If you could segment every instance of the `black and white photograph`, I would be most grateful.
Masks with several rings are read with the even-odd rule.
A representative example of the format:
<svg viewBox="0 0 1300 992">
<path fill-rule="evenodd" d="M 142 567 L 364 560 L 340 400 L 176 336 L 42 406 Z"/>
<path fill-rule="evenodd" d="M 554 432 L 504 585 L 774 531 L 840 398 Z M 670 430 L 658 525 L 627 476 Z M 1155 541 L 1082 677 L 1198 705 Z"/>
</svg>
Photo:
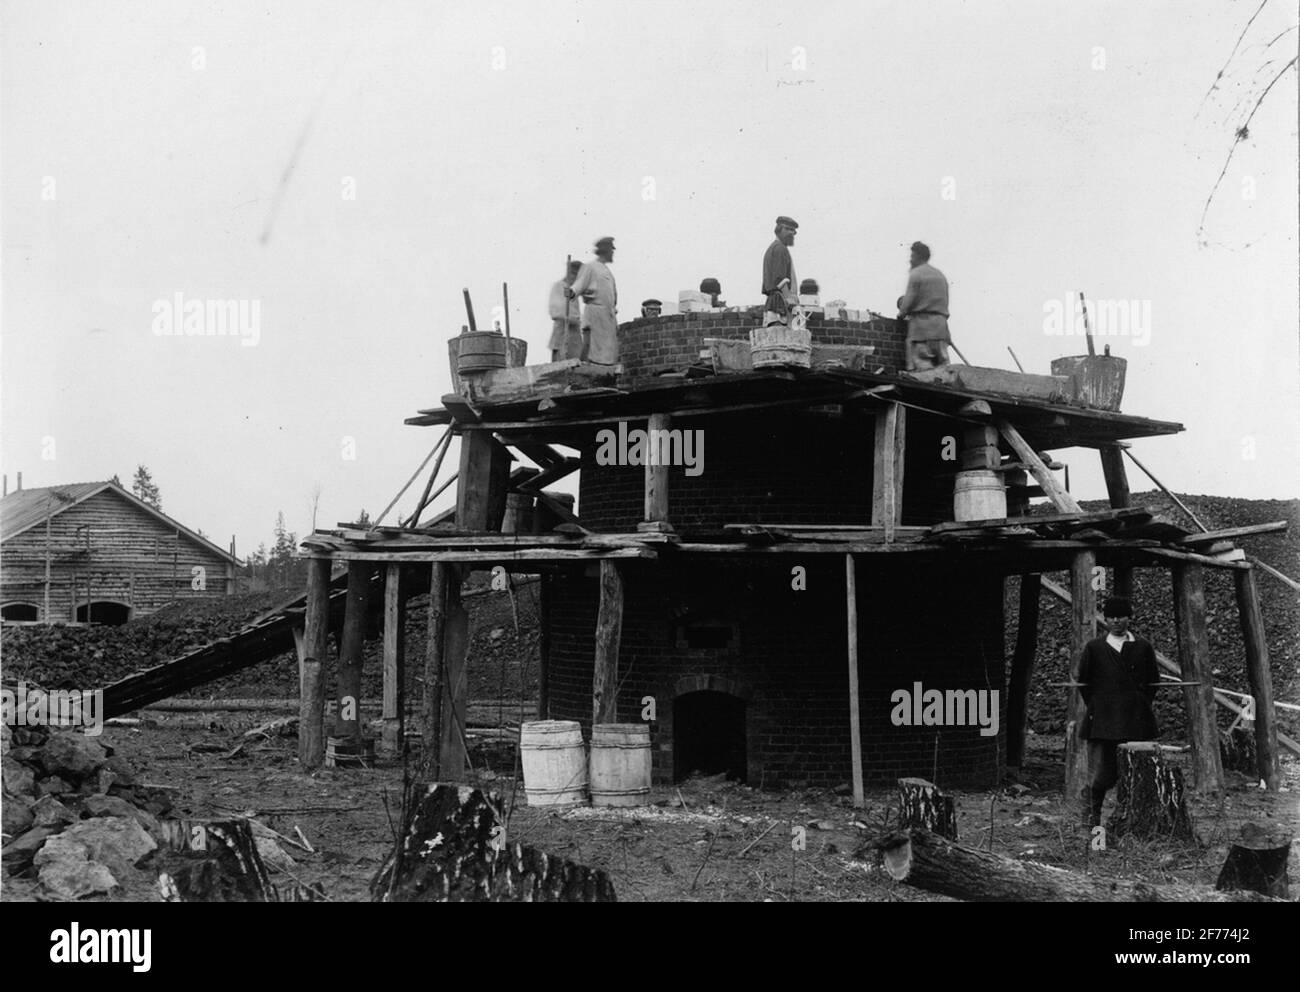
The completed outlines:
<svg viewBox="0 0 1300 992">
<path fill-rule="evenodd" d="M 594 941 L 587 924 L 540 911 L 542 925 L 339 907 L 414 902 L 829 904 L 842 926 L 869 927 L 880 952 L 943 975 L 1000 932 L 1013 959 L 1148 981 L 1200 969 L 1219 983 L 1300 974 L 1276 904 L 1300 900 L 1300 232 L 1297 157 L 1299 15 L 1294 0 L 157 0 L 0 0 L 0 707 L 3 711 L 2 899 L 16 967 L 192 980 L 197 962 L 277 947 L 258 979 L 338 979 L 335 967 L 447 944 L 458 958 L 485 925 L 518 939 L 519 963 Z M 760 908 L 671 936 L 717 956 Z M 171 903 L 280 903 L 258 919 Z M 285 958 L 307 926 L 340 954 Z M 640 944 L 645 933 L 615 907 L 597 923 Z"/>
</svg>

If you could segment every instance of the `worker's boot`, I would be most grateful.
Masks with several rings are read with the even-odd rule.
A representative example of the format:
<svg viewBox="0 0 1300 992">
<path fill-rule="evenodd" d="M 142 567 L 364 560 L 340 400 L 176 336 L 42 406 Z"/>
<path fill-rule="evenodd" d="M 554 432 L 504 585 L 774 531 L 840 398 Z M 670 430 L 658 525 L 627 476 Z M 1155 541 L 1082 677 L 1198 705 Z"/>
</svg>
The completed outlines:
<svg viewBox="0 0 1300 992">
<path fill-rule="evenodd" d="M 1090 789 L 1091 794 L 1090 811 L 1090 826 L 1100 826 L 1102 814 L 1106 794 L 1108 789 L 1094 787 Z"/>
<path fill-rule="evenodd" d="M 1089 828 L 1095 825 L 1094 816 L 1095 799 L 1093 794 L 1093 790 L 1089 787 L 1084 787 L 1081 791 L 1079 797 L 1079 805 L 1081 821 L 1084 827 Z"/>
</svg>

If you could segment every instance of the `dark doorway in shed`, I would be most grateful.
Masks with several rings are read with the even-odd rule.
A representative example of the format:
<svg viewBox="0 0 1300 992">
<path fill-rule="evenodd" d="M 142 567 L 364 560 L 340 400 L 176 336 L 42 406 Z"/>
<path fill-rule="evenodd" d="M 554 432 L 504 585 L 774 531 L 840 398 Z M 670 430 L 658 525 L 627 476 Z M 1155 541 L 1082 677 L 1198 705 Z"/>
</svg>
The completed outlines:
<svg viewBox="0 0 1300 992">
<path fill-rule="evenodd" d="M 746 742 L 746 705 L 744 700 L 727 693 L 709 690 L 701 690 L 680 695 L 673 701 L 673 758 L 674 780 L 680 782 L 693 774 L 714 775 L 725 773 L 728 779 L 745 782 L 747 777 Z"/>
<path fill-rule="evenodd" d="M 78 606 L 76 612 L 76 621 L 81 622 L 89 622 L 108 625 L 120 625 L 125 623 L 130 619 L 131 607 L 125 604 L 109 601 L 92 601 L 91 603 Z"/>
<path fill-rule="evenodd" d="M 35 604 L 16 602 L 6 604 L 0 607 L 0 615 L 4 620 L 17 621 L 37 621 L 39 617 L 39 609 Z"/>
</svg>

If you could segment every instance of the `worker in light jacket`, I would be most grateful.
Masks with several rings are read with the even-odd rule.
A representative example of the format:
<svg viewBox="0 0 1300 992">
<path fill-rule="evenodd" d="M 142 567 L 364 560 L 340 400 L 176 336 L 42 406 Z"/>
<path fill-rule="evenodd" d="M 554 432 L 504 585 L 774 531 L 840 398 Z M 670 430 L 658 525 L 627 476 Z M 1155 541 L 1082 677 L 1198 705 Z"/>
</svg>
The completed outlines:
<svg viewBox="0 0 1300 992">
<path fill-rule="evenodd" d="M 565 291 L 568 298 L 579 296 L 585 301 L 582 319 L 583 348 L 581 358 L 593 363 L 612 365 L 618 363 L 617 318 L 617 289 L 613 273 L 609 267 L 612 263 L 615 249 L 613 237 L 601 237 L 594 245 L 595 260 L 583 264 L 572 285 Z"/>
<path fill-rule="evenodd" d="M 1103 614 L 1108 633 L 1087 642 L 1079 662 L 1077 681 L 1081 683 L 1080 694 L 1088 710 L 1079 736 L 1088 742 L 1089 781 L 1083 797 L 1090 814 L 1089 825 L 1099 825 L 1106 792 L 1117 782 L 1117 746 L 1124 742 L 1153 740 L 1159 733 L 1152 705 L 1159 676 L 1154 647 L 1147 641 L 1137 637 L 1128 629 L 1133 612 L 1127 597 L 1109 597 L 1103 605 Z"/>
<path fill-rule="evenodd" d="M 910 269 L 905 294 L 898 299 L 899 320 L 906 323 L 907 370 L 920 370 L 949 365 L 948 346 L 951 342 L 948 326 L 949 308 L 949 293 L 947 279 L 940 270 L 929 264 L 930 248 L 920 241 L 913 243 L 910 250 Z"/>
<path fill-rule="evenodd" d="M 582 265 L 580 261 L 569 261 L 565 277 L 552 285 L 547 309 L 553 325 L 549 346 L 553 362 L 580 357 L 583 344 L 580 327 L 580 307 L 577 301 L 566 297 L 566 291 L 573 283 Z"/>
</svg>

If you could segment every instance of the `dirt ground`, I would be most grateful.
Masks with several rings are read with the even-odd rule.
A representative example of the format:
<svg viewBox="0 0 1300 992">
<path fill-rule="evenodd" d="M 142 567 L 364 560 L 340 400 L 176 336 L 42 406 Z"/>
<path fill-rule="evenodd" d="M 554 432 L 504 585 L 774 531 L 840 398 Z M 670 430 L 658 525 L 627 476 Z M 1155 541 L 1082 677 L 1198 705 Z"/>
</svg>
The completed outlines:
<svg viewBox="0 0 1300 992">
<path fill-rule="evenodd" d="M 853 809 L 850 798 L 827 791 L 762 791 L 713 778 L 689 780 L 678 788 L 655 788 L 648 806 L 620 810 L 586 807 L 560 812 L 526 806 L 522 786 L 515 793 L 508 838 L 608 871 L 620 901 L 931 901 L 944 899 L 891 881 L 876 864 L 867 842 L 890 827 L 898 804 L 894 790 L 870 790 L 864 809 Z M 309 775 L 298 770 L 295 737 L 258 738 L 233 755 L 245 730 L 268 719 L 266 713 L 148 713 L 142 726 L 106 728 L 103 739 L 129 760 L 142 782 L 170 788 L 177 815 L 199 817 L 250 815 L 289 838 L 300 829 L 314 852 L 280 842 L 295 864 L 271 875 L 274 881 L 314 884 L 332 901 L 368 901 L 368 885 L 391 846 L 402 781 L 401 764 L 383 761 L 371 770 L 323 769 Z M 1243 776 L 1229 772 L 1230 790 L 1221 802 L 1191 801 L 1196 844 L 1121 842 L 1104 852 L 1089 852 L 1083 837 L 1063 811 L 1060 791 L 1061 737 L 1030 735 L 1027 762 L 1019 778 L 996 791 L 957 793 L 960 839 L 970 845 L 1090 873 L 1158 883 L 1175 881 L 1213 885 L 1228 845 L 1246 822 L 1283 825 L 1300 839 L 1300 761 L 1284 757 L 1284 792 L 1268 795 Z M 471 742 L 475 783 L 497 792 L 508 810 L 516 756 L 512 744 L 480 739 Z M 33 882 L 6 880 L 5 901 L 39 898 Z M 132 885 L 111 898 L 151 898 L 148 888 Z M 803 827 L 807 849 L 792 850 L 792 829 Z"/>
</svg>

